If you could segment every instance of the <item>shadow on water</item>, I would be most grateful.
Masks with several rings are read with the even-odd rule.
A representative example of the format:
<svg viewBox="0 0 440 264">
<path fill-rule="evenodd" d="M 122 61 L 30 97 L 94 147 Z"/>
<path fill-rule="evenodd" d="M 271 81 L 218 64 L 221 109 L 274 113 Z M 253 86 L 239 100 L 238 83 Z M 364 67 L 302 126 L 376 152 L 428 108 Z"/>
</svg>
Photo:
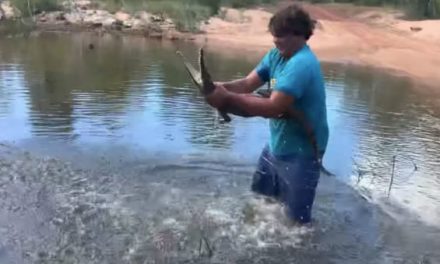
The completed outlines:
<svg viewBox="0 0 440 264">
<path fill-rule="evenodd" d="M 23 40 L 19 38 L 1 39 L 0 51 L 0 140 L 8 143 L 0 149 L 0 263 L 7 263 L 177 263 L 279 263 L 281 259 L 299 263 L 438 263 L 440 202 L 436 195 L 440 182 L 436 169 L 439 165 L 440 97 L 419 94 L 412 83 L 376 70 L 323 63 L 327 87 L 327 99 L 331 137 L 324 163 L 340 180 L 322 177 L 314 212 L 316 222 L 312 228 L 288 228 L 278 205 L 266 203 L 249 193 L 249 183 L 258 154 L 268 138 L 267 121 L 258 118 L 250 119 L 234 118 L 231 124 L 219 125 L 214 111 L 206 105 L 191 83 L 179 59 L 174 53 L 176 45 L 195 60 L 197 51 L 191 44 L 160 42 L 133 37 L 97 36 L 89 34 L 44 34 Z M 218 80 L 230 79 L 247 75 L 261 55 L 240 54 L 225 56 L 208 48 L 208 66 Z M 399 154 L 390 199 L 386 198 L 390 178 L 393 155 Z M 417 164 L 417 172 L 412 172 L 412 161 Z M 91 42 L 96 48 L 88 49 Z"/>
</svg>

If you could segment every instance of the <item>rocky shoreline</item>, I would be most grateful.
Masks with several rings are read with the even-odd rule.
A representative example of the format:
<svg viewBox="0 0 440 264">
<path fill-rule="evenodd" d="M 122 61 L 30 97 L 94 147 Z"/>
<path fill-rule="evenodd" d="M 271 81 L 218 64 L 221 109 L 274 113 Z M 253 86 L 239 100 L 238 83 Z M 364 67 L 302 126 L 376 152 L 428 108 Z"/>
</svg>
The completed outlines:
<svg viewBox="0 0 440 264">
<path fill-rule="evenodd" d="M 151 38 L 164 38 L 172 40 L 179 39 L 193 39 L 192 34 L 178 31 L 175 25 L 171 19 L 161 15 L 152 14 L 145 11 L 139 11 L 132 14 L 122 11 L 118 11 L 114 13 L 102 9 L 98 9 L 97 5 L 88 0 L 64 2 L 62 11 L 42 12 L 29 18 L 33 30 L 42 31 L 94 31 L 100 33 L 116 33 L 133 34 Z M 3 1 L 0 5 L 0 23 L 4 21 L 24 21 L 19 10 L 12 6 L 9 1 Z"/>
</svg>

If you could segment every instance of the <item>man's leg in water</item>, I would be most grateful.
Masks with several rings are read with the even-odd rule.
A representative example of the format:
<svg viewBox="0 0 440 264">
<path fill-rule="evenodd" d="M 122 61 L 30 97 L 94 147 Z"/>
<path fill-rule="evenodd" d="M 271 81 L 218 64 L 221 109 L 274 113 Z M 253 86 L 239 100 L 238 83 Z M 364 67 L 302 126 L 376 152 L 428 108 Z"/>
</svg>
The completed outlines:
<svg viewBox="0 0 440 264">
<path fill-rule="evenodd" d="M 278 176 L 277 176 L 273 157 L 270 155 L 268 145 L 262 151 L 259 158 L 257 167 L 252 179 L 251 190 L 256 193 L 265 196 L 266 201 L 273 202 L 269 199 L 279 199 L 279 189 Z"/>
<path fill-rule="evenodd" d="M 315 197 L 316 189 L 320 175 L 320 167 L 316 159 L 312 158 L 298 156 L 284 157 L 282 159 L 276 158 L 270 154 L 267 145 L 263 150 L 259 158 L 257 168 L 254 174 L 251 189 L 254 192 L 269 198 L 275 199 L 283 203 L 286 207 L 286 213 L 288 217 L 293 223 L 304 224 L 311 222 L 312 218 L 312 209 Z"/>
<path fill-rule="evenodd" d="M 298 157 L 293 157 L 285 160 L 277 162 L 277 172 L 279 184 L 279 189 L 281 200 L 286 206 L 286 213 L 290 220 L 300 224 L 306 224 L 311 222 L 312 218 L 312 209 L 315 197 L 316 189 L 320 175 L 319 163 L 314 158 Z"/>
</svg>

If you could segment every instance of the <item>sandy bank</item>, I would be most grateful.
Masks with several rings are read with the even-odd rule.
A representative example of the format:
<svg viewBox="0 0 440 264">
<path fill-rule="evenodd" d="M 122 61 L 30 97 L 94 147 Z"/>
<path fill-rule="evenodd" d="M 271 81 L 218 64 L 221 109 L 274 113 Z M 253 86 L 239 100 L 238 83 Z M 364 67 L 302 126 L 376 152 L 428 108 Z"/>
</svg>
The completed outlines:
<svg viewBox="0 0 440 264">
<path fill-rule="evenodd" d="M 317 28 L 309 43 L 322 61 L 341 62 L 368 65 L 387 69 L 397 74 L 403 74 L 433 88 L 439 88 L 440 78 L 438 71 L 440 65 L 440 21 L 406 21 L 398 19 L 398 14 L 376 8 L 363 8 L 329 5 L 306 5 L 305 7 L 318 22 Z M 227 47 L 240 50 L 247 49 L 262 52 L 273 46 L 271 36 L 267 31 L 267 24 L 272 14 L 266 9 L 261 8 L 241 11 L 228 9 L 221 18 L 217 17 L 213 18 L 202 28 L 205 34 L 198 36 L 198 40 L 212 46 Z"/>
</svg>

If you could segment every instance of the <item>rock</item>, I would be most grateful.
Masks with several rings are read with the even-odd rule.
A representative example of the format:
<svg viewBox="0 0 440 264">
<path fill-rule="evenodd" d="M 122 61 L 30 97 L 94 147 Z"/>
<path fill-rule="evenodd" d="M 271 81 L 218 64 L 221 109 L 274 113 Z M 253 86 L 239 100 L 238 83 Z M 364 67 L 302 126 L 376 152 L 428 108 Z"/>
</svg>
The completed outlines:
<svg viewBox="0 0 440 264">
<path fill-rule="evenodd" d="M 151 22 L 151 14 L 148 13 L 144 11 L 141 11 L 135 14 L 135 18 L 139 19 L 147 23 Z"/>
<path fill-rule="evenodd" d="M 89 0 L 73 0 L 75 1 L 67 0 L 69 1 L 64 1 L 62 4 L 65 10 L 71 10 L 69 11 L 77 10 L 77 11 L 81 10 L 85 10 L 97 8 L 97 3 L 95 3 Z"/>
<path fill-rule="evenodd" d="M 171 23 L 164 23 L 159 25 L 161 31 L 168 31 L 173 30 L 175 29 L 175 25 Z"/>
<path fill-rule="evenodd" d="M 135 19 L 137 18 L 133 19 L 132 20 L 132 29 L 137 30 L 145 29 L 148 25 L 148 23 L 141 19 Z"/>
<path fill-rule="evenodd" d="M 60 11 L 54 11 L 56 12 L 52 12 L 48 13 L 42 12 L 37 18 L 39 22 L 56 23 L 60 21 L 64 21 L 65 19 L 65 17 L 64 12 Z"/>
<path fill-rule="evenodd" d="M 173 34 L 168 34 L 167 37 L 167 39 L 172 41 L 180 39 L 175 35 Z"/>
<path fill-rule="evenodd" d="M 93 7 L 92 4 L 93 3 L 89 0 L 76 0 L 78 1 L 74 1 L 74 3 L 77 8 L 85 10 Z"/>
<path fill-rule="evenodd" d="M 163 16 L 157 15 L 151 15 L 150 17 L 150 21 L 153 22 L 161 22 L 165 21 L 165 18 Z"/>
<path fill-rule="evenodd" d="M 415 27 L 411 26 L 410 29 L 412 31 L 417 32 L 422 30 L 422 28 L 420 27 Z"/>
<path fill-rule="evenodd" d="M 117 20 L 111 25 L 111 29 L 112 29 L 116 30 L 121 31 L 123 26 L 122 22 L 118 20 Z"/>
<path fill-rule="evenodd" d="M 86 16 L 91 16 L 96 14 L 97 12 L 97 10 L 85 10 L 84 13 Z"/>
<path fill-rule="evenodd" d="M 61 11 L 56 11 L 58 12 L 54 12 L 52 13 L 55 19 L 56 20 L 61 21 L 65 20 L 65 13 Z"/>
<path fill-rule="evenodd" d="M 48 19 L 45 12 L 43 11 L 42 13 L 37 16 L 37 20 L 40 22 L 46 22 Z"/>
<path fill-rule="evenodd" d="M 108 11 L 104 10 L 93 10 L 95 15 L 100 16 L 112 16 Z"/>
<path fill-rule="evenodd" d="M 182 39 L 184 38 L 184 34 L 181 33 L 177 31 L 171 30 L 172 31 L 168 31 L 165 35 L 168 40 L 175 40 Z"/>
<path fill-rule="evenodd" d="M 70 23 L 71 24 L 80 24 L 84 21 L 83 20 L 84 15 L 78 12 L 72 12 L 74 13 L 69 13 L 65 14 L 65 18 L 66 22 Z"/>
<path fill-rule="evenodd" d="M 116 20 L 108 11 L 102 10 L 86 10 L 86 15 L 83 19 L 83 23 L 88 25 L 99 26 L 110 27 Z"/>
<path fill-rule="evenodd" d="M 164 20 L 164 23 L 170 25 L 174 25 L 174 23 L 172 19 L 168 18 Z"/>
<path fill-rule="evenodd" d="M 116 19 L 123 22 L 128 21 L 131 17 L 131 15 L 127 13 L 120 11 L 119 11 L 114 15 L 115 19 Z"/>
<path fill-rule="evenodd" d="M 148 32 L 148 37 L 153 38 L 161 39 L 163 36 L 163 34 L 159 32 Z"/>
<path fill-rule="evenodd" d="M 121 25 L 126 28 L 132 28 L 134 24 L 134 20 L 131 16 L 130 14 L 120 11 L 114 15 L 114 18 L 118 21 L 120 21 Z"/>
<path fill-rule="evenodd" d="M 112 17 L 108 17 L 102 20 L 102 25 L 103 27 L 107 27 L 109 28 L 113 26 L 116 22 L 116 20 Z"/>
<path fill-rule="evenodd" d="M 11 19 L 16 18 L 20 16 L 20 14 L 19 10 L 13 7 L 9 1 L 4 1 L 0 3 L 0 9 L 2 10 L 3 16 L 6 19 Z"/>
<path fill-rule="evenodd" d="M 86 26 L 87 25 L 95 27 L 99 27 L 103 26 L 102 21 L 98 19 L 90 18 L 85 18 L 83 22 Z"/>
</svg>

